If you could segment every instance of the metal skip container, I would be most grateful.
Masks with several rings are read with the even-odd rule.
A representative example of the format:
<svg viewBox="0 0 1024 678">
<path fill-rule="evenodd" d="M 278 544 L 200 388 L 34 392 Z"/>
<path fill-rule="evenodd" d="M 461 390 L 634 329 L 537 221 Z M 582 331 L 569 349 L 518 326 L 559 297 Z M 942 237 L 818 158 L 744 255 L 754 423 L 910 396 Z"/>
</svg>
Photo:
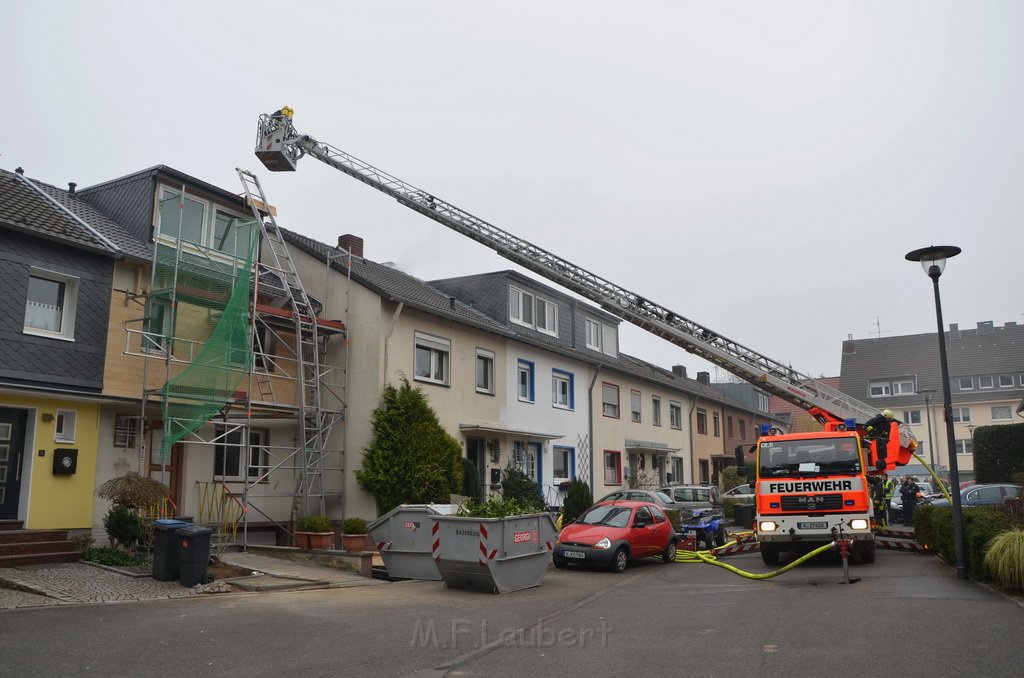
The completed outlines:
<svg viewBox="0 0 1024 678">
<path fill-rule="evenodd" d="M 393 509 L 369 525 L 368 530 L 375 548 L 379 552 L 390 577 L 425 580 L 442 580 L 435 562 L 432 553 L 431 516 L 454 514 L 458 507 L 454 504 L 404 504 Z"/>
<path fill-rule="evenodd" d="M 432 552 L 438 570 L 445 585 L 451 588 L 466 588 L 496 593 L 506 593 L 540 585 L 551 561 L 551 556 L 557 533 L 551 516 L 545 512 L 499 518 L 482 518 L 451 516 L 431 516 L 433 537 Z"/>
</svg>

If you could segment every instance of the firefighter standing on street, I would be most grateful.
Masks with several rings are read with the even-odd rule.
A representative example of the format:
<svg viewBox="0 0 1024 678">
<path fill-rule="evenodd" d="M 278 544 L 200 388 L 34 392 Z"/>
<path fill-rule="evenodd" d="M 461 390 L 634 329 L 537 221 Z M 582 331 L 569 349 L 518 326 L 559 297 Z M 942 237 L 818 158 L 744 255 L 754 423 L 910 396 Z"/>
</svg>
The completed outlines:
<svg viewBox="0 0 1024 678">
<path fill-rule="evenodd" d="M 888 526 L 888 522 L 890 518 L 890 511 L 892 504 L 892 500 L 897 488 L 897 482 L 895 478 L 889 477 L 886 473 L 882 473 L 884 497 L 886 526 Z"/>
<path fill-rule="evenodd" d="M 917 502 L 917 496 L 920 490 L 913 477 L 909 476 L 904 478 L 900 491 L 903 504 L 903 526 L 913 526 L 914 513 Z"/>
<path fill-rule="evenodd" d="M 869 478 L 871 485 L 871 493 L 876 522 L 879 527 L 888 527 L 888 517 L 889 499 L 886 494 L 889 481 L 887 474 L 883 472 L 880 476 L 874 476 Z"/>
</svg>

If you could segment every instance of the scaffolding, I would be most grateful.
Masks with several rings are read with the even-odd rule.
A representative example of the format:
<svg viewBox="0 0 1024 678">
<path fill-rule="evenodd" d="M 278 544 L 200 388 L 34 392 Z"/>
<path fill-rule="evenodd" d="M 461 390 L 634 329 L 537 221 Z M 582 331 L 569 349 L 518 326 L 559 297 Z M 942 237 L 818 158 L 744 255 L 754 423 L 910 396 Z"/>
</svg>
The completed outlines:
<svg viewBox="0 0 1024 678">
<path fill-rule="evenodd" d="M 344 507 L 344 433 L 332 435 L 344 421 L 347 362 L 347 296 L 342 320 L 324 319 L 334 262 L 351 256 L 341 249 L 328 256 L 322 303 L 307 293 L 264 193 L 255 175 L 239 168 L 246 207 L 252 210 L 252 218 L 227 217 L 218 210 L 214 236 L 206 243 L 188 225 L 186 185 L 159 201 L 161 232 L 156 239 L 150 289 L 143 297 L 145 310 L 140 327 L 126 326 L 125 354 L 143 357 L 142 419 L 158 405 L 164 434 L 153 441 L 153 463 L 165 469 L 178 443 L 206 447 L 213 462 L 210 480 L 195 483 L 196 521 L 213 525 L 230 540 L 238 533 L 243 546 L 248 543 L 250 523 L 272 524 L 279 533 L 291 533 L 291 524 L 300 513 L 327 513 L 329 500 Z M 150 372 L 160 360 L 163 373 L 152 377 L 160 386 L 152 386 Z M 340 350 L 327 352 L 333 337 L 343 338 Z M 273 426 L 277 439 L 271 445 L 266 427 Z M 146 463 L 144 447 L 140 453 L 140 471 Z"/>
</svg>

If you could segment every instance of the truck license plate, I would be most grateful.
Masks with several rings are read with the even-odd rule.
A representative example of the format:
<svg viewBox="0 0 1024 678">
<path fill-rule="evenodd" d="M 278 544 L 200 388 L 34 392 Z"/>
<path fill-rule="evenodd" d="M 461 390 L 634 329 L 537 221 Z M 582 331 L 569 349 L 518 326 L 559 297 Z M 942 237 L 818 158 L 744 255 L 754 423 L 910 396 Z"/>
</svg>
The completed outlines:
<svg viewBox="0 0 1024 678">
<path fill-rule="evenodd" d="M 568 558 L 577 559 L 585 559 L 585 553 L 576 551 L 564 551 L 563 553 L 564 557 Z"/>
<path fill-rule="evenodd" d="M 798 529 L 827 529 L 829 523 L 825 522 L 797 522 Z"/>
</svg>

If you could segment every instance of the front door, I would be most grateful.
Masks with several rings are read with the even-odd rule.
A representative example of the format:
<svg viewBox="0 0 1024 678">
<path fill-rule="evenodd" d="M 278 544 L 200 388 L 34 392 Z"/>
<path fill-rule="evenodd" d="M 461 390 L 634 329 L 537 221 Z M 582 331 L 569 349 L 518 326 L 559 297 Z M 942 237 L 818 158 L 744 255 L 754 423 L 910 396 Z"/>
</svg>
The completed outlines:
<svg viewBox="0 0 1024 678">
<path fill-rule="evenodd" d="M 0 408 L 0 519 L 17 519 L 23 466 L 24 438 L 27 412 L 23 410 Z"/>
<path fill-rule="evenodd" d="M 170 454 L 162 454 L 162 429 L 155 429 L 151 439 L 149 477 L 161 482 L 169 488 L 169 495 L 174 506 L 168 508 L 177 514 L 181 514 L 182 499 L 181 492 L 181 463 L 183 452 L 182 443 L 175 443 L 172 447 Z"/>
</svg>

